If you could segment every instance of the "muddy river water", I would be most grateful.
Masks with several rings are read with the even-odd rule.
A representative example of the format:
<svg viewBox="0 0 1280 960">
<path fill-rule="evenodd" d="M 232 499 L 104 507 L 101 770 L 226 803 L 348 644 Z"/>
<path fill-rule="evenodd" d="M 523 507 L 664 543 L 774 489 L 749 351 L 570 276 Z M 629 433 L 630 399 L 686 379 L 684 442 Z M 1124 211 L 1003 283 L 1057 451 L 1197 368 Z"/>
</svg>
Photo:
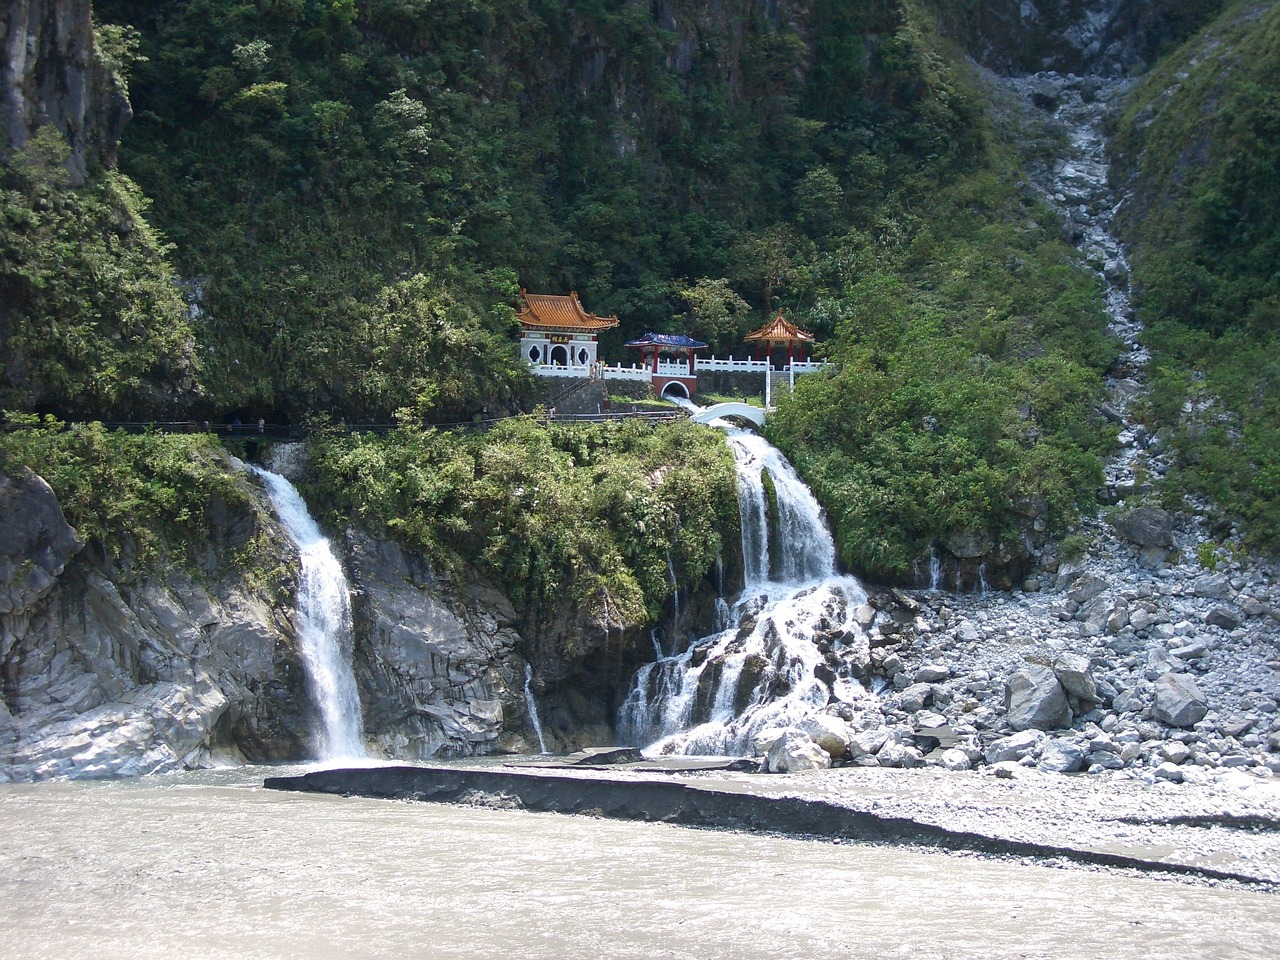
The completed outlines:
<svg viewBox="0 0 1280 960">
<path fill-rule="evenodd" d="M 264 770 L 242 769 L 115 782 L 74 782 L 0 786 L 0 953 L 9 958 L 420 957 L 757 958 L 1274 957 L 1280 930 L 1277 896 L 1249 890 L 878 846 L 816 842 L 509 810 L 273 792 L 260 788 Z"/>
</svg>

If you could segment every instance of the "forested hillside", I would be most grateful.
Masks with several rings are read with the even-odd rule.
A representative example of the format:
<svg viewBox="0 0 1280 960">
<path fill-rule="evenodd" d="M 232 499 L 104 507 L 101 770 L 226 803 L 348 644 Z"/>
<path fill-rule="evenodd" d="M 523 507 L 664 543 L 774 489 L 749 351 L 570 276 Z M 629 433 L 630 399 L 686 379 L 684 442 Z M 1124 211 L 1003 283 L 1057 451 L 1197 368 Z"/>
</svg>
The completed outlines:
<svg viewBox="0 0 1280 960">
<path fill-rule="evenodd" d="M 1172 436 L 1181 455 L 1169 492 L 1174 498 L 1184 490 L 1208 496 L 1224 510 L 1224 521 L 1243 520 L 1238 530 L 1253 544 L 1273 550 L 1280 544 L 1280 271 L 1280 46 L 1280 9 L 1273 3 L 1238 2 L 1152 72 L 1131 97 L 1128 111 L 1116 123 L 1116 143 L 1133 196 L 1127 217 L 1140 315 L 1149 328 L 1157 372 L 1149 419 Z"/>
<path fill-rule="evenodd" d="M 993 92 L 965 53 L 1004 71 L 1075 63 L 1085 46 L 1117 69 L 1138 69 L 1175 44 L 1221 4 L 1118 3 L 1106 35 L 1091 46 L 1057 41 L 1054 25 L 1087 2 L 1029 21 L 1015 4 L 946 4 L 912 0 L 724 0 L 720 3 L 532 0 L 294 0 L 168 3 L 95 2 L 98 54 L 127 84 L 134 111 L 113 172 L 97 167 L 81 187 L 60 179 L 60 139 L 48 128 L 6 159 L 1 267 L 5 407 L 70 416 L 387 420 L 442 422 L 527 409 L 531 382 L 511 348 L 517 291 L 580 292 L 590 310 L 622 318 L 602 352 L 619 358 L 621 340 L 649 329 L 687 331 L 729 351 L 744 331 L 778 308 L 818 335 L 836 374 L 806 381 L 770 428 L 826 505 L 847 563 L 873 575 L 901 578 L 931 545 L 966 539 L 1013 545 L 1028 515 L 1062 532 L 1078 508 L 1091 504 L 1110 434 L 1095 410 L 1115 347 L 1105 330 L 1098 277 L 1062 239 L 1058 221 L 1028 185 L 1024 167 L 1054 154 L 1053 136 L 993 107 Z M 416 510 L 406 482 L 357 509 L 386 518 Z M 320 452 L 348 483 L 367 483 L 346 449 Z M 410 471 L 399 447 L 361 457 L 378 470 Z M 1158 282 L 1147 281 L 1144 309 L 1162 312 Z"/>
</svg>

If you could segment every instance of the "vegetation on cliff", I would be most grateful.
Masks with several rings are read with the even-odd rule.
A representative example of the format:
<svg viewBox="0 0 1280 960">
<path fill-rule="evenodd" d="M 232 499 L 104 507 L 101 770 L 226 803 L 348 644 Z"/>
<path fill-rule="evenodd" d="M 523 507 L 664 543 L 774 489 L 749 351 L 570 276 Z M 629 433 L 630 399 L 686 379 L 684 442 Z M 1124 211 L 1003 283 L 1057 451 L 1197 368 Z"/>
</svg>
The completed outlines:
<svg viewBox="0 0 1280 960">
<path fill-rule="evenodd" d="M 202 556 L 211 541 L 221 541 L 228 532 L 219 528 L 231 509 L 256 510 L 257 502 L 243 472 L 237 471 L 216 438 L 208 435 L 133 434 L 105 429 L 101 423 L 67 425 L 51 418 L 9 413 L 11 428 L 0 433 L 0 468 L 10 471 L 25 467 L 41 475 L 52 488 L 68 522 L 96 556 L 102 556 L 118 569 L 176 559 L 182 562 Z"/>
<path fill-rule="evenodd" d="M 1145 418 L 1175 442 L 1179 456 L 1167 489 L 1175 496 L 1184 490 L 1206 495 L 1241 525 L 1246 540 L 1266 550 L 1280 548 L 1280 272 L 1280 93 L 1280 8 L 1268 3 L 1239 2 L 1150 74 L 1134 92 L 1117 126 L 1115 144 L 1134 194 L 1128 219 L 1137 307 L 1154 354 L 1153 396 Z"/>
<path fill-rule="evenodd" d="M 737 504 L 734 462 L 720 435 L 688 424 L 653 426 L 635 421 L 567 426 L 522 417 L 508 420 L 485 434 L 472 435 L 406 426 L 386 436 L 332 432 L 311 443 L 311 467 L 304 490 L 332 527 L 354 522 L 412 548 L 448 569 L 467 563 L 502 586 L 531 626 L 543 627 L 572 603 L 584 615 L 616 629 L 655 620 L 677 584 L 694 584 L 712 574 L 721 555 L 737 548 Z"/>
<path fill-rule="evenodd" d="M 411 418 L 438 423 L 528 408 L 529 379 L 513 356 L 511 306 L 519 288 L 580 292 L 591 309 L 623 318 L 602 352 L 646 329 L 686 328 L 732 350 L 743 330 L 778 308 L 823 338 L 837 375 L 805 381 L 770 429 L 828 507 L 847 563 L 869 573 L 900 578 L 927 548 L 961 536 L 1008 544 L 1029 509 L 1060 529 L 1091 497 L 1109 432 L 1092 411 L 1114 348 L 1105 334 L 1098 286 L 1021 180 L 1022 151 L 1053 149 L 1040 136 L 992 115 L 989 93 L 938 27 L 977 48 L 994 44 L 1017 11 L 910 0 L 667 3 L 659 7 L 608 0 L 291 0 L 269 4 L 97 2 L 101 49 L 128 77 L 136 114 L 120 153 L 122 167 L 153 202 L 146 227 L 141 196 L 120 175 L 101 173 L 73 192 L 11 157 L 6 174 L 5 276 L 23 313 L 9 340 L 47 393 L 18 390 L 10 362 L 4 405 L 70 415 L 182 408 L 198 418 Z M 1134 111 L 1121 132 L 1144 180 L 1173 204 L 1147 204 L 1135 267 L 1160 364 L 1152 420 L 1169 422 L 1189 388 L 1218 398 L 1181 473 L 1264 530 L 1274 523 L 1274 391 L 1239 359 L 1268 337 L 1269 272 L 1268 97 L 1274 10 L 1261 11 L 1241 34 L 1243 57 L 1205 56 L 1165 99 L 1148 125 Z M 1167 46 L 1220 5 L 1199 2 L 1120 11 L 1142 29 L 1139 60 Z M 1197 109 L 1226 97 L 1203 133 L 1209 164 L 1171 163 Z M 1147 102 L 1176 84 L 1165 70 L 1147 88 Z M 457 444 L 467 450 L 505 442 L 501 431 Z M 192 302 L 184 312 L 174 274 Z"/>
</svg>

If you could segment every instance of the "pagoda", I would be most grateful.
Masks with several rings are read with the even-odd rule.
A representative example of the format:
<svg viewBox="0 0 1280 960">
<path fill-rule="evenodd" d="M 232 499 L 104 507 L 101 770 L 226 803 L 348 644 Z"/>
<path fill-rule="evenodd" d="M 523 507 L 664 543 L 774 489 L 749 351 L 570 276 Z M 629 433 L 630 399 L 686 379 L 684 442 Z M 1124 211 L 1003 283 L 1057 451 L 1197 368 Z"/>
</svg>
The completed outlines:
<svg viewBox="0 0 1280 960">
<path fill-rule="evenodd" d="M 637 339 L 629 341 L 624 346 L 640 350 L 641 366 L 650 368 L 652 375 L 651 381 L 654 391 L 660 395 L 682 394 L 687 400 L 697 392 L 697 377 L 695 367 L 695 351 L 707 349 L 707 344 L 684 335 L 649 333 Z M 677 361 L 680 366 L 672 365 L 660 370 L 659 357 L 662 353 L 673 354 L 683 359 Z"/>
<path fill-rule="evenodd" d="M 520 355 L 534 366 L 545 365 L 564 367 L 591 368 L 597 361 L 597 336 L 600 331 L 617 327 L 619 323 L 617 316 L 601 317 L 585 311 L 575 290 L 566 296 L 531 294 L 522 289 L 521 296 L 523 303 L 516 316 L 522 327 Z"/>
<path fill-rule="evenodd" d="M 816 339 L 813 335 L 799 328 L 779 311 L 778 315 L 771 321 L 743 338 L 745 342 L 756 344 L 756 358 L 772 361 L 772 353 L 775 348 L 785 345 L 787 349 L 787 365 L 790 366 L 794 359 L 803 359 L 804 345 L 813 343 Z M 800 349 L 800 357 L 795 356 L 797 345 Z"/>
</svg>

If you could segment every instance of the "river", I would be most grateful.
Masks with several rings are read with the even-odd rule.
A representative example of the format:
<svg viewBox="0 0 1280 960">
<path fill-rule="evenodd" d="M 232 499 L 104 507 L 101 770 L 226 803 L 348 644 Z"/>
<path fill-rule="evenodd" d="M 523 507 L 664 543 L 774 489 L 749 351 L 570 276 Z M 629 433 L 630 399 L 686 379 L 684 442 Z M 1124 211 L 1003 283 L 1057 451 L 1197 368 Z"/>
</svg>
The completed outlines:
<svg viewBox="0 0 1280 960">
<path fill-rule="evenodd" d="M 298 958 L 346 956 L 412 958 L 818 958 L 1184 958 L 1274 957 L 1277 932 L 1274 895 L 1101 872 L 876 846 L 834 844 L 509 810 L 282 793 L 261 789 L 261 778 L 279 769 L 243 768 L 107 781 L 0 785 L 0 924 L 6 958 Z"/>
</svg>

